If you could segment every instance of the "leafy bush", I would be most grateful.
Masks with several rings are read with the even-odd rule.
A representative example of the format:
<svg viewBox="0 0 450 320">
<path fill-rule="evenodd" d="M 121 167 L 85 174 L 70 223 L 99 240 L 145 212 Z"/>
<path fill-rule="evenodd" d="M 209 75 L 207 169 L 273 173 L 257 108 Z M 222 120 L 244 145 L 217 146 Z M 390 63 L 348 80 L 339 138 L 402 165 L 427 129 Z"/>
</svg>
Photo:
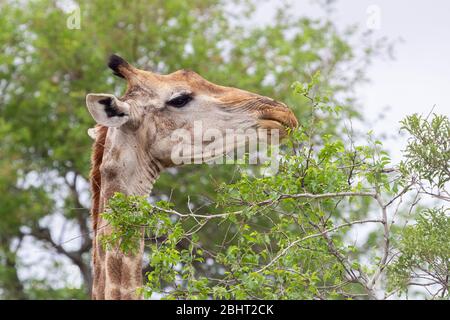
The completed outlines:
<svg viewBox="0 0 450 320">
<path fill-rule="evenodd" d="M 424 294 L 429 294 L 433 297 L 449 297 L 448 287 L 450 264 L 450 217 L 447 209 L 438 208 L 440 209 L 426 209 L 418 215 L 416 224 L 411 226 L 406 227 L 399 242 L 399 256 L 395 262 L 390 267 L 389 273 L 390 279 L 390 286 L 392 290 L 401 290 L 407 293 L 408 286 L 412 285 L 424 287 Z M 436 289 L 432 294 L 429 287 Z"/>
<path fill-rule="evenodd" d="M 277 174 L 267 174 L 265 166 L 257 173 L 245 166 L 240 166 L 239 177 L 235 182 L 219 185 L 217 201 L 207 214 L 192 212 L 183 213 L 176 211 L 169 202 L 161 201 L 150 205 L 145 197 L 126 197 L 117 193 L 110 202 L 110 209 L 103 215 L 115 228 L 115 232 L 104 240 L 107 245 L 119 244 L 123 250 L 132 250 L 143 227 L 149 244 L 147 281 L 142 290 L 146 297 L 156 294 L 168 299 L 325 299 L 386 298 L 416 291 L 408 290 L 420 274 L 416 270 L 424 270 L 433 281 L 419 285 L 431 291 L 427 297 L 448 296 L 449 252 L 449 218 L 447 209 L 430 209 L 410 214 L 410 218 L 417 216 L 417 224 L 403 228 L 398 227 L 418 203 L 408 195 L 423 192 L 420 183 L 438 178 L 437 187 L 445 193 L 445 173 L 448 169 L 448 144 L 439 145 L 439 158 L 429 157 L 431 151 L 437 152 L 433 143 L 438 144 L 450 136 L 442 127 L 449 120 L 439 115 L 428 122 L 414 115 L 404 121 L 404 128 L 413 135 L 405 152 L 405 160 L 398 169 L 391 166 L 389 155 L 382 148 L 382 144 L 369 133 L 364 144 L 356 144 L 349 133 L 347 140 L 326 133 L 323 115 L 340 117 L 343 108 L 314 91 L 321 76 L 317 73 L 309 84 L 293 83 L 294 92 L 311 102 L 311 119 L 289 135 Z M 368 239 L 356 241 L 358 230 L 373 230 Z M 204 230 L 207 225 L 222 237 L 213 237 Z M 402 199 L 409 203 L 401 208 Z"/>
</svg>

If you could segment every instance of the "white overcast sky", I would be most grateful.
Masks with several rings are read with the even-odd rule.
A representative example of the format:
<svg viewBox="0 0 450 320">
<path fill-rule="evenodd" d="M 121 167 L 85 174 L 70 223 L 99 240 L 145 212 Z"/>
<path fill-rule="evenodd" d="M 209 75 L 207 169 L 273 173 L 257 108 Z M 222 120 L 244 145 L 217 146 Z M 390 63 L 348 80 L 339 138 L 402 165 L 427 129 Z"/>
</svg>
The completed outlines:
<svg viewBox="0 0 450 320">
<path fill-rule="evenodd" d="M 377 1 L 355 0 L 341 0 L 335 3 L 334 21 L 338 27 L 342 28 L 357 23 L 361 29 L 367 28 L 367 21 L 370 15 L 366 12 L 370 6 L 376 6 L 380 11 L 379 29 L 374 30 L 374 36 L 379 37 L 385 36 L 392 40 L 403 39 L 395 45 L 394 60 L 382 59 L 376 59 L 367 71 L 367 75 L 371 82 L 360 86 L 356 88 L 357 96 L 364 107 L 363 114 L 369 122 L 376 133 L 380 134 L 388 132 L 395 137 L 400 126 L 399 121 L 407 115 L 415 112 L 427 115 L 435 104 L 434 112 L 443 114 L 450 115 L 450 1 L 446 0 L 383 0 Z M 319 17 L 324 14 L 313 0 L 289 0 L 297 14 L 313 17 Z M 393 154 L 395 160 L 399 159 L 401 149 L 405 143 L 405 138 L 387 140 L 386 146 Z M 276 1 L 270 1 L 258 9 L 258 15 L 261 20 L 270 21 Z M 385 117 L 381 120 L 376 120 L 381 113 Z"/>
</svg>

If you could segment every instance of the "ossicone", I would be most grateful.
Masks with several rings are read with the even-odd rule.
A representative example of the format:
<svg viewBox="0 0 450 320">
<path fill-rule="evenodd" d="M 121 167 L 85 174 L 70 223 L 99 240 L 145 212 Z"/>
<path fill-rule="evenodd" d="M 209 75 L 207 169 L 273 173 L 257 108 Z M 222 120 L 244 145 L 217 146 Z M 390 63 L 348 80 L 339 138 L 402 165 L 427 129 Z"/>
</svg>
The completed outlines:
<svg viewBox="0 0 450 320">
<path fill-rule="evenodd" d="M 131 72 L 132 72 L 133 68 L 128 62 L 118 55 L 114 54 L 113 54 L 109 57 L 108 66 L 113 72 L 113 74 L 122 78 L 127 78 L 127 75 Z"/>
</svg>

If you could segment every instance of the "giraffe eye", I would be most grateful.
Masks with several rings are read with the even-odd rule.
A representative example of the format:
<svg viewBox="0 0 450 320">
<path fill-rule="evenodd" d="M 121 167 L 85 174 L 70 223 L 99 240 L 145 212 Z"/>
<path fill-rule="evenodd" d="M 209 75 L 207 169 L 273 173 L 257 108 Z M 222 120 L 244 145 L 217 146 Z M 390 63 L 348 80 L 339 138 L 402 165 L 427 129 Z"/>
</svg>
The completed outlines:
<svg viewBox="0 0 450 320">
<path fill-rule="evenodd" d="M 183 107 L 192 100 L 192 96 L 188 94 L 185 94 L 178 96 L 168 101 L 167 104 L 174 107 L 179 108 Z"/>
</svg>

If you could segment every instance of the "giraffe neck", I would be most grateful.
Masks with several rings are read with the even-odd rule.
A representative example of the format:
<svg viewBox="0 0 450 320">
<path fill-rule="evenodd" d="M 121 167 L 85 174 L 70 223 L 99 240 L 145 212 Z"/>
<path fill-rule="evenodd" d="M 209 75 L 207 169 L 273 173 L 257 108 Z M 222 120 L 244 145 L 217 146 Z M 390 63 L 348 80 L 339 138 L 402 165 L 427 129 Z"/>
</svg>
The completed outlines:
<svg viewBox="0 0 450 320">
<path fill-rule="evenodd" d="M 131 299 L 140 299 L 141 297 L 136 293 L 136 289 L 142 286 L 142 261 L 144 249 L 144 238 L 142 232 L 138 251 L 134 254 L 122 252 L 118 246 L 105 250 L 100 240 L 104 236 L 112 232 L 111 226 L 101 216 L 97 216 L 97 220 L 93 245 L 93 269 L 94 273 L 92 295 L 93 299 L 112 299 L 116 300 Z M 149 195 L 163 167 L 149 155 L 136 152 L 135 150 L 127 150 L 119 149 L 106 139 L 104 146 L 104 152 L 102 162 L 100 166 L 100 191 L 98 212 L 104 212 L 107 208 L 108 200 L 116 191 L 128 195 Z"/>
</svg>

